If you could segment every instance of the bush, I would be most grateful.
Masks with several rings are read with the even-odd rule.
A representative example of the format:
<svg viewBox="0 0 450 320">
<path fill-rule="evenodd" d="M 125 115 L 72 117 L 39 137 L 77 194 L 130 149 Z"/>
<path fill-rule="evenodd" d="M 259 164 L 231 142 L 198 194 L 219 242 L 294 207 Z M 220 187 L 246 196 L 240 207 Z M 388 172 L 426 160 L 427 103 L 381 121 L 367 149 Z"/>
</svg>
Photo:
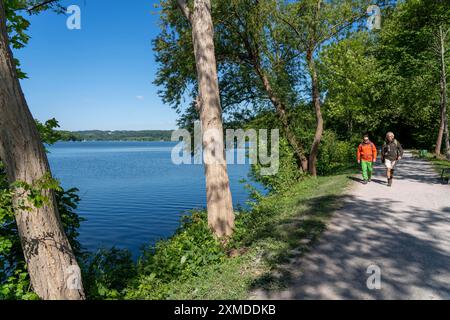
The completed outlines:
<svg viewBox="0 0 450 320">
<path fill-rule="evenodd" d="M 162 299 L 167 297 L 170 293 L 170 282 L 182 281 L 192 277 L 201 275 L 203 267 L 221 263 L 226 257 L 225 251 L 222 245 L 214 236 L 208 226 L 207 219 L 207 213 L 204 211 L 195 211 L 190 215 L 183 217 L 181 226 L 171 238 L 157 242 L 155 246 L 147 247 L 138 261 L 137 270 L 139 276 L 127 290 L 127 298 L 136 299 Z"/>
<path fill-rule="evenodd" d="M 118 299 L 123 297 L 123 291 L 127 286 L 131 278 L 136 277 L 136 268 L 129 250 L 113 248 L 109 249 L 100 249 L 95 253 L 86 253 L 82 264 L 83 276 L 83 280 L 85 292 L 88 299 Z"/>
<path fill-rule="evenodd" d="M 295 156 L 293 151 L 284 137 L 280 137 L 279 164 L 278 172 L 274 175 L 261 175 L 261 166 L 259 163 L 252 166 L 250 175 L 251 175 L 253 179 L 263 184 L 268 189 L 271 191 L 278 192 L 285 190 L 300 180 L 305 175 L 298 168 Z"/>
<path fill-rule="evenodd" d="M 319 151 L 317 167 L 317 171 L 319 175 L 326 175 L 333 174 L 341 170 L 349 167 L 355 164 L 356 160 L 356 151 L 360 141 L 355 138 L 350 141 L 338 141 L 336 134 L 332 131 L 328 131 L 326 130 L 323 135 Z"/>
</svg>

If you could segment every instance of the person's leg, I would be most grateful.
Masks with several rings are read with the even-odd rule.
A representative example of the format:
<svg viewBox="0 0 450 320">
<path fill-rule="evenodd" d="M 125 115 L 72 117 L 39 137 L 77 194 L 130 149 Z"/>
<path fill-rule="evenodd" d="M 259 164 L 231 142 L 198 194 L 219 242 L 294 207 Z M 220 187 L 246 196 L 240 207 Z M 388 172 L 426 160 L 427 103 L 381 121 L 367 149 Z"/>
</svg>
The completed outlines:
<svg viewBox="0 0 450 320">
<path fill-rule="evenodd" d="M 392 163 L 392 167 L 390 171 L 390 183 L 392 186 L 392 182 L 394 175 L 394 171 L 396 163 L 396 161 L 393 161 Z"/>
<path fill-rule="evenodd" d="M 368 162 L 366 161 L 361 161 L 362 172 L 362 176 L 365 183 L 368 179 Z"/>
<path fill-rule="evenodd" d="M 387 178 L 388 186 L 391 186 L 392 182 L 391 178 L 391 174 L 392 166 L 391 167 L 392 162 L 388 159 L 385 159 L 385 164 L 387 171 Z"/>
<path fill-rule="evenodd" d="M 373 170 L 373 163 L 371 162 L 367 162 L 368 179 L 369 183 L 371 181 Z"/>
</svg>

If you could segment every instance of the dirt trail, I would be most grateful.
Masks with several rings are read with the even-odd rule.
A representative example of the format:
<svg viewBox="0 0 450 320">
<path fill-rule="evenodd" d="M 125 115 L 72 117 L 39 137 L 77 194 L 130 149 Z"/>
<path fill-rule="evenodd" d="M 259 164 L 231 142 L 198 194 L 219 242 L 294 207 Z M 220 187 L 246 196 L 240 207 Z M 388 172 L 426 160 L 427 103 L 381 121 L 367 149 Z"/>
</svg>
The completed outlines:
<svg viewBox="0 0 450 320">
<path fill-rule="evenodd" d="M 366 186 L 358 182 L 344 197 L 342 208 L 335 212 L 327 230 L 310 253 L 302 258 L 294 259 L 288 267 L 294 280 L 285 291 L 270 292 L 259 289 L 253 292 L 251 299 L 450 299 L 450 186 L 441 184 L 437 175 L 428 161 L 413 158 L 407 151 L 396 169 L 393 187 L 387 188 L 382 164 L 376 164 L 374 180 Z M 372 275 L 366 272 L 370 265 L 377 265 L 381 272 L 381 289 L 368 290 L 367 279 Z"/>
</svg>

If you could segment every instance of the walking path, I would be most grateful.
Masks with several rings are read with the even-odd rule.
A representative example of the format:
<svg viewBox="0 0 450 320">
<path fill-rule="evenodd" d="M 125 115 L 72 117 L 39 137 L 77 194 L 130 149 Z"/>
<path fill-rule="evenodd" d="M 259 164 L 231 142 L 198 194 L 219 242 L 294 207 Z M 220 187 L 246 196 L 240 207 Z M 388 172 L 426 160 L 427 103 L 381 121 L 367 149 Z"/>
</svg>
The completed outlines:
<svg viewBox="0 0 450 320">
<path fill-rule="evenodd" d="M 441 185 L 439 178 L 428 161 L 413 158 L 411 153 L 405 152 L 405 156 L 396 168 L 394 183 L 391 188 L 387 187 L 382 164 L 376 164 L 373 181 L 367 185 L 359 183 L 344 196 L 343 205 L 333 216 L 327 229 L 316 246 L 306 256 L 296 259 L 288 265 L 294 280 L 285 291 L 270 292 L 259 289 L 254 291 L 251 298 L 256 299 L 450 299 L 450 185 Z M 366 282 L 376 269 L 367 269 L 372 265 L 377 266 L 381 272 L 381 289 L 369 289 Z"/>
</svg>

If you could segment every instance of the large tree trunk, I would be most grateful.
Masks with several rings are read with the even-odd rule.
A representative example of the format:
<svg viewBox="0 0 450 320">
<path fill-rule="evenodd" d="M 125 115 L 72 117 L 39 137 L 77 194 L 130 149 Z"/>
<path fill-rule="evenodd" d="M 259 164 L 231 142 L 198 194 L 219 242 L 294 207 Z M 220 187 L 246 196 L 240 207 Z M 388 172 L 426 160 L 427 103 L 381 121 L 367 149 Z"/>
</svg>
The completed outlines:
<svg viewBox="0 0 450 320">
<path fill-rule="evenodd" d="M 323 117 L 321 111 L 321 107 L 318 77 L 312 50 L 307 51 L 307 57 L 312 87 L 312 100 L 314 107 L 316 115 L 316 128 L 313 142 L 311 148 L 309 158 L 309 173 L 313 176 L 317 176 L 317 158 L 319 150 L 319 146 L 322 138 L 324 127 Z"/>
<path fill-rule="evenodd" d="M 445 41 L 448 31 L 446 32 L 444 31 L 442 26 L 440 26 L 438 34 L 439 46 L 440 73 L 440 125 L 437 138 L 436 143 L 435 151 L 436 155 L 440 155 L 443 141 L 445 138 L 445 150 L 446 154 L 450 159 L 450 147 L 448 126 L 447 105 L 447 91 L 446 72 L 445 49 Z"/>
<path fill-rule="evenodd" d="M 290 145 L 293 149 L 296 159 L 298 167 L 304 172 L 308 172 L 308 160 L 305 155 L 305 153 L 290 125 L 285 105 L 279 100 L 277 96 L 273 90 L 269 80 L 265 72 L 261 68 L 257 62 L 255 64 L 256 70 L 271 101 L 275 109 L 280 120 L 283 125 L 286 137 Z"/>
<path fill-rule="evenodd" d="M 210 0 L 194 0 L 194 6 L 192 14 L 184 0 L 179 0 L 178 3 L 182 11 L 191 24 L 197 73 L 199 94 L 198 101 L 198 107 L 202 129 L 202 136 L 206 182 L 208 221 L 209 225 L 218 237 L 231 235 L 234 228 L 234 215 L 229 180 L 225 158 L 222 116 L 220 101 L 217 70 L 213 38 L 214 34 L 211 12 Z"/>
<path fill-rule="evenodd" d="M 439 29 L 440 35 L 440 49 L 441 71 L 441 108 L 442 112 L 441 117 L 441 122 L 443 118 L 443 133 L 445 145 L 445 152 L 446 156 L 450 161 L 450 142 L 449 138 L 448 117 L 447 95 L 446 62 L 445 58 L 446 50 L 445 45 L 447 36 L 449 31 L 444 31 L 442 25 Z"/>
<path fill-rule="evenodd" d="M 84 299 L 83 289 L 81 285 L 81 279 L 74 279 L 79 281 L 79 286 L 73 286 L 72 278 L 77 275 L 78 265 L 62 226 L 56 204 L 54 193 L 48 189 L 42 192 L 50 199 L 49 203 L 39 208 L 32 207 L 29 211 L 16 209 L 15 216 L 21 242 L 33 289 L 42 299 Z M 0 157 L 6 167 L 7 175 L 9 182 L 22 181 L 30 184 L 43 177 L 50 172 L 46 154 L 33 119 L 26 102 L 18 80 L 12 54 L 9 47 L 5 21 L 5 10 L 3 0 L 0 0 L 0 144 Z M 16 194 L 13 202 L 17 204 L 22 200 L 26 201 L 26 194 Z"/>
</svg>

